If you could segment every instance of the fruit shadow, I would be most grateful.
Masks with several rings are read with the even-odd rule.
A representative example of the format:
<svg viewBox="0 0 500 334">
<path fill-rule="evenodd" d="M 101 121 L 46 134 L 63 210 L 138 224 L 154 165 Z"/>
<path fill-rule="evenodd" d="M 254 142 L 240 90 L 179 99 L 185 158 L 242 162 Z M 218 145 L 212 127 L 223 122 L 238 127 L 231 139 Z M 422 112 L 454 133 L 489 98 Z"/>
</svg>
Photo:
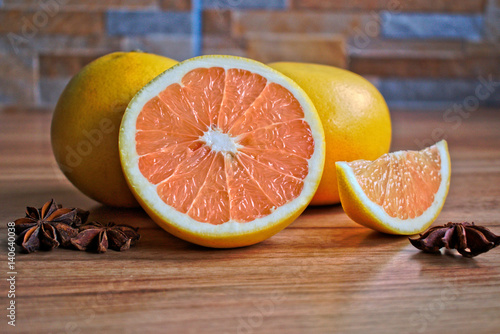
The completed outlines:
<svg viewBox="0 0 500 334">
<path fill-rule="evenodd" d="M 316 229 L 324 230 L 316 238 L 321 240 L 322 247 L 331 248 L 348 248 L 357 247 L 362 248 L 377 247 L 381 245 L 392 245 L 398 248 L 404 247 L 406 238 L 405 236 L 392 235 L 378 232 L 358 224 L 351 220 L 344 212 L 341 205 L 334 205 L 316 206 L 308 207 L 299 219 L 291 225 L 291 228 Z M 401 247 L 396 246 L 401 243 Z"/>
<path fill-rule="evenodd" d="M 455 298 L 460 298 L 465 299 L 477 296 L 477 289 L 488 287 L 490 283 L 487 283 L 488 278 L 498 276 L 500 271 L 496 261 L 489 261 L 495 256 L 492 254 L 482 254 L 473 258 L 467 258 L 462 256 L 454 250 L 442 250 L 437 254 L 432 254 L 419 252 L 409 257 L 409 263 L 414 268 L 419 268 L 419 280 L 435 286 L 438 285 L 448 293 L 453 293 Z"/>
<path fill-rule="evenodd" d="M 172 252 L 180 253 L 178 252 L 186 251 L 192 253 L 193 257 L 198 252 L 208 253 L 206 252 L 222 252 L 228 249 L 218 249 L 196 245 L 178 238 L 159 227 L 147 214 L 142 208 L 118 208 L 101 205 L 96 205 L 90 209 L 89 221 L 97 220 L 104 223 L 113 221 L 117 224 L 126 224 L 134 227 L 138 227 L 141 238 L 134 249 L 141 250 L 156 254 L 159 258 L 163 258 L 167 259 Z M 243 249 L 248 247 L 234 248 L 235 252 L 239 253 L 238 249 Z"/>
<path fill-rule="evenodd" d="M 423 267 L 451 268 L 478 268 L 481 266 L 475 258 L 468 258 L 464 257 L 454 250 L 447 250 L 449 249 L 442 250 L 438 253 L 428 253 L 420 251 L 414 249 L 418 252 L 413 255 L 410 258 L 411 261 L 417 261 Z"/>
<path fill-rule="evenodd" d="M 400 247 L 395 247 L 398 249 L 405 247 L 407 243 L 407 236 L 395 235 L 387 234 L 380 232 L 371 230 L 367 228 L 362 228 L 359 234 L 358 238 L 361 238 L 357 246 L 365 248 L 368 247 L 376 247 L 382 245 L 380 244 L 387 245 L 391 245 L 391 247 L 400 244 Z"/>
<path fill-rule="evenodd" d="M 145 212 L 145 211 L 140 208 L 123 208 L 111 207 L 103 205 L 96 205 L 89 209 L 90 213 L 88 221 L 98 221 L 103 223 L 112 222 L 119 224 L 125 224 L 141 228 L 151 228 L 156 227 L 155 223 L 153 222 Z"/>
</svg>

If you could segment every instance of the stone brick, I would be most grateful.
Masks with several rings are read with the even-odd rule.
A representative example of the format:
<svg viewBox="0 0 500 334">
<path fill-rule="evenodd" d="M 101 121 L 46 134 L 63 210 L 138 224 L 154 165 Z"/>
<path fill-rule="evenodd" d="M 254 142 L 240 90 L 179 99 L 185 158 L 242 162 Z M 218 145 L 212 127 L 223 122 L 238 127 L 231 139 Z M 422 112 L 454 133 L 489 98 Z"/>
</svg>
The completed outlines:
<svg viewBox="0 0 500 334">
<path fill-rule="evenodd" d="M 464 42 L 460 41 L 445 41 L 423 40 L 413 40 L 371 39 L 365 42 L 364 40 L 360 42 L 351 37 L 348 42 L 348 52 L 350 56 L 364 58 L 385 58 L 389 57 L 410 58 L 451 58 L 463 56 L 464 51 Z"/>
<path fill-rule="evenodd" d="M 265 63 L 279 61 L 293 61 L 317 63 L 342 67 L 346 67 L 346 57 L 344 41 L 342 37 L 333 35 L 290 34 L 276 34 L 272 35 L 252 36 L 248 38 L 248 57 L 261 61 Z"/>
<path fill-rule="evenodd" d="M 73 36 L 57 35 L 37 35 L 33 38 L 19 40 L 10 38 L 12 35 L 0 35 L 0 50 L 9 50 L 13 52 L 29 52 L 33 54 L 39 53 L 74 53 L 85 54 L 108 53 L 114 51 L 119 50 L 121 41 L 121 37 L 112 37 L 101 35 Z"/>
<path fill-rule="evenodd" d="M 141 36 L 130 36 L 124 38 L 120 49 L 124 51 L 140 50 L 165 56 L 180 61 L 192 57 L 192 48 L 190 36 L 178 35 L 173 35 L 151 34 L 153 35 Z"/>
<path fill-rule="evenodd" d="M 357 48 L 350 43 L 348 48 L 350 57 L 350 70 L 363 75 L 370 75 L 383 77 L 422 78 L 475 78 L 479 75 L 491 74 L 500 78 L 500 49 L 497 45 L 489 43 L 478 43 L 458 41 L 408 40 L 374 40 L 363 48 Z"/>
<path fill-rule="evenodd" d="M 190 13 L 184 12 L 162 12 L 140 11 L 108 11 L 107 16 L 107 31 L 109 35 L 121 36 L 134 35 L 143 35 L 159 33 L 184 34 L 189 34 L 191 30 L 191 18 Z"/>
<path fill-rule="evenodd" d="M 498 45 L 500 49 L 500 0 L 495 1 L 489 0 L 487 6 L 485 13 L 485 32 L 484 30 L 485 39 L 492 43 Z"/>
<path fill-rule="evenodd" d="M 433 78 L 475 78 L 481 75 L 491 74 L 496 77 L 500 77 L 500 69 L 498 65 L 500 62 L 500 57 L 491 57 L 453 58 L 396 58 L 392 57 L 376 58 L 371 58 L 351 57 L 349 67 L 351 71 L 363 75 L 368 75 L 384 77 Z"/>
<path fill-rule="evenodd" d="M 59 5 L 60 8 L 65 11 L 88 11 L 114 9 L 158 9 L 158 0 L 4 0 L 4 8 L 9 9 L 38 10 L 51 5 L 53 7 Z"/>
<path fill-rule="evenodd" d="M 338 0 L 334 1 L 316 0 L 292 0 L 292 8 L 296 9 L 317 10 L 384 10 L 426 12 L 468 13 L 475 13 L 482 12 L 485 4 L 485 0 L 479 0 L 475 1 L 467 0 L 456 0 L 452 1 L 446 0 L 413 0 L 409 1 L 387 0 Z"/>
<path fill-rule="evenodd" d="M 40 78 L 40 85 L 41 105 L 47 108 L 51 108 L 55 107 L 60 96 L 69 81 L 72 77 L 52 77 L 48 78 Z"/>
<path fill-rule="evenodd" d="M 273 10 L 280 9 L 286 9 L 287 5 L 287 0 L 202 0 L 203 7 L 210 9 L 269 9 Z"/>
<path fill-rule="evenodd" d="M 330 13 L 293 11 L 281 12 L 259 11 L 239 11 L 233 12 L 232 23 L 232 33 L 236 36 L 241 36 L 252 33 L 339 33 L 349 35 L 355 34 L 365 28 L 368 22 L 372 22 L 378 25 L 379 17 L 375 14 Z"/>
<path fill-rule="evenodd" d="M 20 38 L 29 39 L 36 37 L 42 34 L 88 35 L 95 34 L 102 34 L 104 31 L 104 18 L 103 13 L 95 12 L 79 12 L 45 11 L 41 10 L 37 11 L 5 10 L 0 10 L 0 33 L 10 33 L 18 35 Z"/>
<path fill-rule="evenodd" d="M 203 20 L 202 18 L 203 26 L 203 33 L 213 35 L 218 34 L 225 35 L 229 35 L 231 30 L 231 14 L 229 10 L 204 10 L 203 13 Z"/>
<path fill-rule="evenodd" d="M 190 11 L 191 9 L 191 1 L 189 0 L 160 0 L 160 6 L 163 10 L 180 11 Z"/>
<path fill-rule="evenodd" d="M 78 73 L 83 67 L 104 54 L 85 55 L 75 54 L 40 54 L 39 59 L 40 76 L 43 78 L 66 78 L 71 77 Z"/>
<path fill-rule="evenodd" d="M 202 50 L 202 54 L 205 55 L 228 55 L 242 57 L 248 57 L 247 51 L 243 49 L 237 48 L 223 48 L 211 49 L 207 48 Z"/>
<path fill-rule="evenodd" d="M 401 101 L 407 105 L 412 102 L 439 102 L 465 104 L 475 97 L 477 98 L 476 93 L 477 89 L 483 85 L 480 80 L 470 80 L 464 79 L 460 80 L 454 79 L 443 80 L 429 79 L 383 79 L 379 81 L 378 87 L 383 96 L 389 103 Z M 500 106 L 500 89 L 496 89 L 485 98 L 477 99 L 481 105 L 491 105 Z"/>
<path fill-rule="evenodd" d="M 384 12 L 381 14 L 382 22 L 382 36 L 386 38 L 403 39 L 448 39 L 469 40 L 476 41 L 481 39 L 481 35 L 483 28 L 483 17 L 480 15 L 467 15 L 435 14 L 407 14 Z"/>
<path fill-rule="evenodd" d="M 32 106 L 39 103 L 38 78 L 38 69 L 36 59 L 32 54 L 20 52 L 17 54 L 0 49 L 0 105 L 17 105 Z"/>
<path fill-rule="evenodd" d="M 464 51 L 467 56 L 494 56 L 498 59 L 500 56 L 500 43 L 494 43 L 487 41 L 489 42 L 478 42 L 480 43 L 472 42 L 468 42 L 464 44 Z M 500 65 L 500 58 L 499 63 Z"/>
<path fill-rule="evenodd" d="M 208 55 L 211 54 L 217 54 L 241 56 L 246 57 L 247 55 L 247 40 L 240 38 L 233 38 L 228 36 L 216 35 L 204 35 L 203 38 L 202 54 Z"/>
<path fill-rule="evenodd" d="M 210 34 L 205 34 L 203 37 L 203 47 L 212 48 L 239 48 L 246 49 L 247 41 L 245 38 L 238 38 L 234 37 Z"/>
</svg>

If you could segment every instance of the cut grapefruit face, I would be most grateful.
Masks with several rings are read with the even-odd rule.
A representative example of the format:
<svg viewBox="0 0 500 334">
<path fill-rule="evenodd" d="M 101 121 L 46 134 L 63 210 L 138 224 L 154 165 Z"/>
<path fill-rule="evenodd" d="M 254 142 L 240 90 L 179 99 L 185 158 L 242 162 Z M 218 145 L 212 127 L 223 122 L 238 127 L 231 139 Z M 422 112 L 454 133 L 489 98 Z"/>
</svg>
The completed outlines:
<svg viewBox="0 0 500 334">
<path fill-rule="evenodd" d="M 451 169 L 451 165 L 446 141 L 443 140 L 432 146 L 420 151 L 402 151 L 386 154 L 374 161 L 359 160 L 351 162 L 337 162 L 336 164 L 341 202 L 344 210 L 350 218 L 360 224 L 385 233 L 409 235 L 419 233 L 428 228 L 439 214 L 444 204 L 449 188 Z"/>
<path fill-rule="evenodd" d="M 147 213 L 163 228 L 176 236 L 197 244 L 213 247 L 235 247 L 253 244 L 271 236 L 290 224 L 307 206 L 318 187 L 324 164 L 324 135 L 320 121 L 313 104 L 299 86 L 285 76 L 262 64 L 245 58 L 226 56 L 202 56 L 185 61 L 166 71 L 147 85 L 133 98 L 126 111 L 121 125 L 119 142 L 122 166 L 131 190 Z"/>
</svg>

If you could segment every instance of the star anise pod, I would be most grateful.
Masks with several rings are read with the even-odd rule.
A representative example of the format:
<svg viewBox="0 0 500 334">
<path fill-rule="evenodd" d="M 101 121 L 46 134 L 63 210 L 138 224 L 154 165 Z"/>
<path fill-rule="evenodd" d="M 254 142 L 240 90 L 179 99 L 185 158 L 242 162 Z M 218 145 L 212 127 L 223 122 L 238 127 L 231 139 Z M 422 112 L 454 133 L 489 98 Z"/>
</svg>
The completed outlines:
<svg viewBox="0 0 500 334">
<path fill-rule="evenodd" d="M 443 226 L 439 226 L 433 227 L 421 234 L 419 238 L 415 239 L 409 239 L 413 246 L 425 252 L 434 253 L 439 253 L 442 247 L 449 249 L 456 249 L 463 257 L 473 257 L 490 250 L 500 244 L 500 236 L 495 235 L 487 228 L 466 222 L 462 223 L 453 223 L 449 222 Z"/>
<path fill-rule="evenodd" d="M 99 253 L 106 252 L 108 248 L 118 251 L 123 251 L 128 249 L 132 246 L 139 240 L 140 236 L 137 232 L 139 229 L 127 225 L 119 224 L 118 225 L 112 222 L 105 224 L 94 221 L 85 224 L 80 227 L 80 233 L 71 239 L 71 243 L 79 250 L 93 250 Z"/>
<path fill-rule="evenodd" d="M 86 221 L 90 212 L 75 208 L 63 208 L 52 199 L 39 208 L 29 207 L 26 208 L 26 217 L 15 220 L 15 232 L 18 236 L 16 243 L 21 246 L 22 250 L 28 253 L 36 251 L 40 249 L 49 250 L 60 245 L 67 247 L 71 245 L 70 239 L 78 234 L 77 227 Z"/>
</svg>

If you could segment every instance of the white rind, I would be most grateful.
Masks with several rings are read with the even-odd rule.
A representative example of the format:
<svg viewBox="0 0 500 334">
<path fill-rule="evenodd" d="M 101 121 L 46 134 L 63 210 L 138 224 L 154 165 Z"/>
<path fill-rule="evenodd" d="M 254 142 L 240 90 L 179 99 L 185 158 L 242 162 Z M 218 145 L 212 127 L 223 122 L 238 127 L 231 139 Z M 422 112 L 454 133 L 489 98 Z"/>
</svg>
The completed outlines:
<svg viewBox="0 0 500 334">
<path fill-rule="evenodd" d="M 125 173 L 130 185 L 147 206 L 159 216 L 164 217 L 173 225 L 183 230 L 200 235 L 239 235 L 263 229 L 279 223 L 307 206 L 313 195 L 321 178 L 324 160 L 325 144 L 322 126 L 316 113 L 313 103 L 302 89 L 290 79 L 266 65 L 246 58 L 221 56 L 203 56 L 187 60 L 176 65 L 161 74 L 152 81 L 133 98 L 126 109 L 120 130 L 120 152 L 123 169 L 135 177 L 131 178 Z M 247 70 L 258 74 L 270 81 L 281 85 L 290 91 L 299 102 L 303 109 L 306 122 L 310 125 L 315 144 L 315 150 L 309 161 L 309 172 L 304 181 L 304 187 L 299 197 L 280 207 L 270 214 L 250 222 L 243 223 L 231 221 L 218 225 L 199 222 L 169 206 L 163 202 L 156 192 L 156 186 L 151 184 L 141 173 L 138 166 L 139 157 L 136 151 L 136 120 L 145 103 L 153 98 L 171 84 L 180 82 L 183 76 L 193 69 L 203 67 L 214 67 L 214 66 L 226 69 L 235 68 Z M 126 152 L 135 152 L 130 155 Z"/>
<path fill-rule="evenodd" d="M 369 212 L 379 220 L 384 222 L 389 226 L 404 233 L 413 233 L 422 229 L 422 222 L 427 222 L 433 219 L 441 209 L 446 198 L 447 191 L 449 187 L 450 173 L 451 172 L 449 156 L 447 150 L 447 145 L 445 141 L 441 141 L 436 144 L 441 157 L 441 175 L 442 179 L 448 182 L 441 182 L 440 186 L 434 197 L 435 199 L 431 206 L 421 215 L 412 219 L 408 219 L 404 220 L 399 218 L 390 216 L 384 211 L 382 207 L 371 201 L 362 189 L 357 180 L 352 169 L 347 162 L 337 162 L 337 165 L 341 167 L 345 172 L 347 179 L 358 199 L 367 207 Z M 395 154 L 403 154 L 404 150 Z"/>
</svg>

